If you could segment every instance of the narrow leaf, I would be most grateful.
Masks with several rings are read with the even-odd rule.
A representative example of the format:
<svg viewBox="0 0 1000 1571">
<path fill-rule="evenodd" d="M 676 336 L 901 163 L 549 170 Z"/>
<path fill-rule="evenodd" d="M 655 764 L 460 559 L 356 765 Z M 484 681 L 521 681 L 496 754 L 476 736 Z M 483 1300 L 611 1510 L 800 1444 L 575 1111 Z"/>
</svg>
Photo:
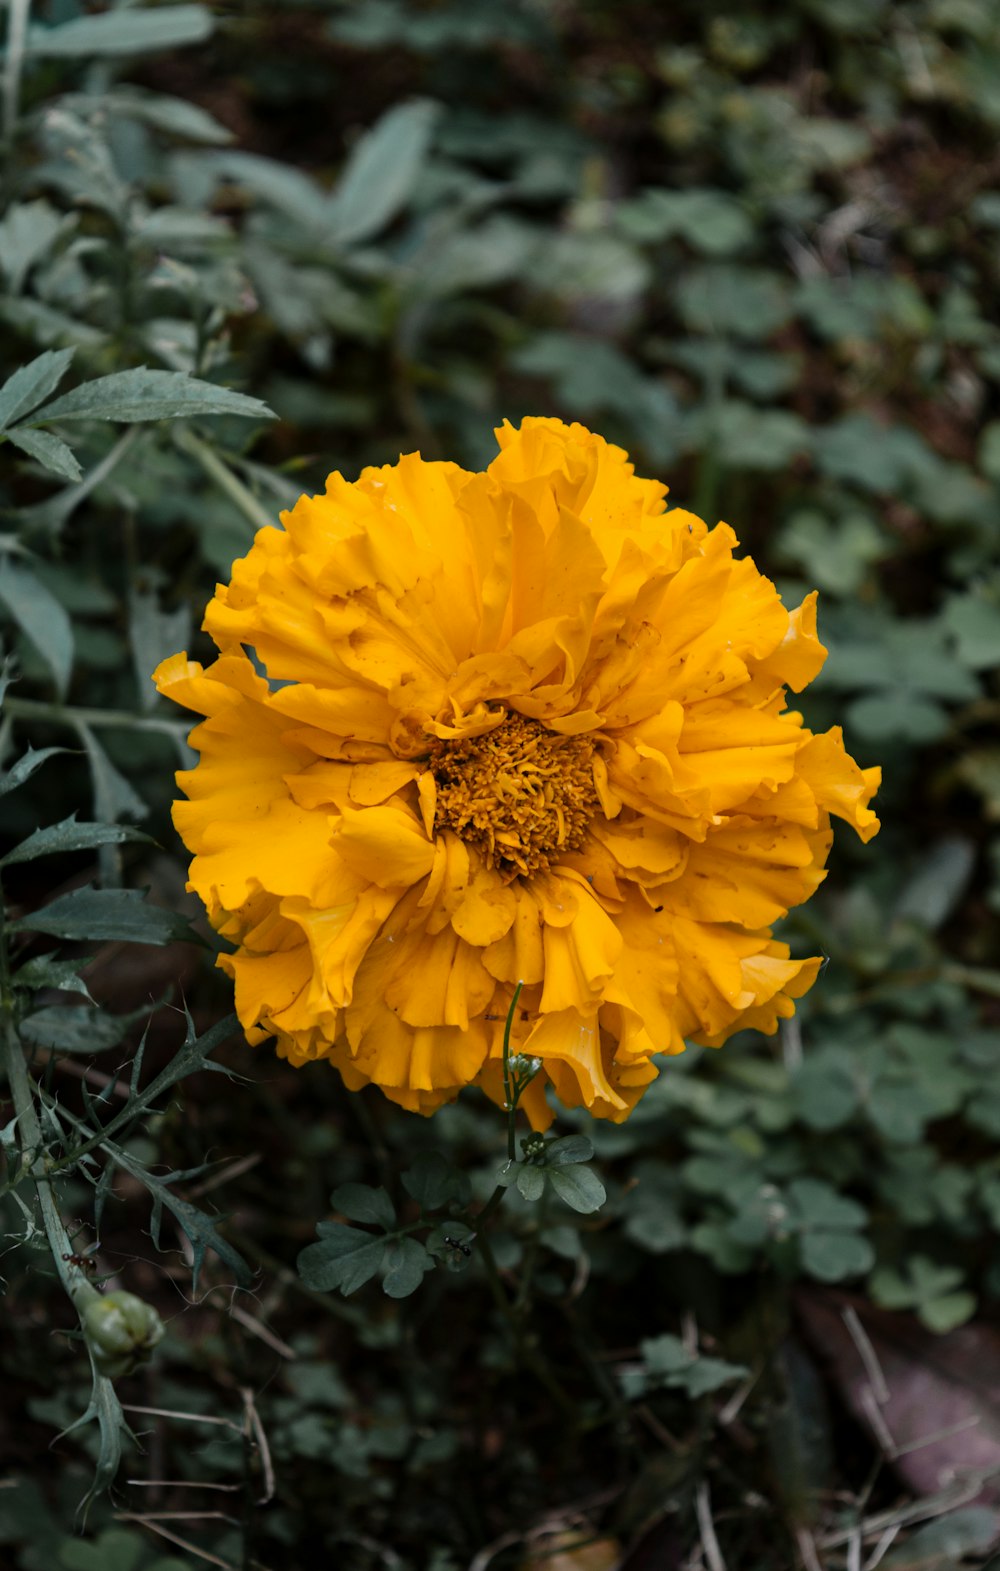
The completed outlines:
<svg viewBox="0 0 1000 1571">
<path fill-rule="evenodd" d="M 143 841 L 151 844 L 150 838 L 132 827 L 105 823 L 77 822 L 75 815 L 56 824 L 35 831 L 26 839 L 0 859 L 0 867 L 32 860 L 42 855 L 59 854 L 129 841 Z"/>
<path fill-rule="evenodd" d="M 141 890 L 99 890 L 87 887 L 58 897 L 43 908 L 20 918 L 10 926 L 15 930 L 41 932 L 60 938 L 82 941 L 120 940 L 153 945 L 163 945 L 173 941 L 201 942 L 192 932 L 186 920 L 176 913 L 147 903 Z"/>
<path fill-rule="evenodd" d="M 96 1054 L 120 1045 L 129 1024 L 128 1018 L 116 1017 L 85 1005 L 54 1005 L 41 1008 L 25 1018 L 19 1026 L 20 1036 L 30 1045 L 70 1054 Z"/>
<path fill-rule="evenodd" d="M 119 9 L 89 16 L 81 16 L 53 27 L 31 27 L 28 38 L 27 53 L 37 57 L 77 57 L 91 55 L 116 56 L 174 48 L 204 41 L 213 32 L 213 18 L 207 7 L 199 4 L 181 4 L 144 10 L 126 11 Z"/>
<path fill-rule="evenodd" d="M 6 437 L 10 442 L 33 458 L 49 471 L 72 482 L 79 481 L 84 473 L 72 451 L 66 443 L 51 433 L 19 427 L 6 431 Z"/>
<path fill-rule="evenodd" d="M 74 652 L 74 639 L 69 617 L 61 604 L 30 570 L 5 561 L 0 564 L 0 599 L 48 666 L 53 676 L 60 696 L 64 695 L 71 675 Z"/>
<path fill-rule="evenodd" d="M 35 750 L 29 748 L 25 754 L 21 756 L 7 772 L 0 776 L 0 797 L 16 789 L 30 778 L 40 766 L 53 756 L 66 753 L 67 749 L 58 746 Z"/>
<path fill-rule="evenodd" d="M 74 420 L 101 420 L 117 422 L 138 422 L 209 415 L 232 415 L 261 419 L 274 419 L 272 411 L 259 399 L 177 372 L 140 367 L 88 381 L 32 414 L 32 423 Z"/>
<path fill-rule="evenodd" d="M 52 393 L 71 363 L 75 352 L 72 348 L 55 351 L 47 351 L 16 371 L 0 388 L 0 431 L 4 431 L 21 416 L 34 408 Z"/>
<path fill-rule="evenodd" d="M 13 986 L 35 991 L 45 988 L 81 994 L 89 1000 L 90 994 L 86 984 L 77 973 L 84 960 L 61 960 L 49 954 L 35 957 L 16 970 L 12 978 Z"/>
<path fill-rule="evenodd" d="M 373 235 L 387 224 L 405 204 L 427 151 L 434 123 L 439 113 L 437 104 L 424 100 L 416 100 L 393 108 L 361 139 L 348 161 L 338 188 L 329 205 L 329 231 L 333 239 L 343 244 L 356 243 Z"/>
</svg>

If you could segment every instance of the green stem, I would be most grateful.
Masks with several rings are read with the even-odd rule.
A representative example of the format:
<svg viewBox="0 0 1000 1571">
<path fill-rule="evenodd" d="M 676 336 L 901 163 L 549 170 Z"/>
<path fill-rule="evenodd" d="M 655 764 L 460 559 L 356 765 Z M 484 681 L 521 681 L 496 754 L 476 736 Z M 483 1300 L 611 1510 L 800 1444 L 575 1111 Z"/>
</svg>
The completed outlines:
<svg viewBox="0 0 1000 1571">
<path fill-rule="evenodd" d="M 156 717 L 141 717 L 124 710 L 107 710 L 78 707 L 14 697 L 5 697 L 4 711 L 15 718 L 35 719 L 54 724 L 66 725 L 76 728 L 82 724 L 100 728 L 126 728 L 133 731 L 140 730 L 163 733 L 175 737 L 188 729 L 185 722 Z"/>
<path fill-rule="evenodd" d="M 520 1318 L 515 1312 L 503 1284 L 488 1235 L 482 1232 L 477 1237 L 488 1287 L 497 1308 L 513 1334 L 515 1348 L 517 1357 L 538 1379 L 563 1414 L 575 1424 L 578 1416 L 575 1405 L 534 1345 L 524 1339 Z"/>
<path fill-rule="evenodd" d="M 231 499 L 256 530 L 265 527 L 275 527 L 275 520 L 223 461 L 216 451 L 186 428 L 175 433 L 176 444 L 196 460 L 205 472 Z"/>
<path fill-rule="evenodd" d="M 27 33 L 30 14 L 31 0 L 9 0 L 9 19 L 6 44 L 6 57 L 3 74 L 3 139 L 8 148 L 13 140 L 18 120 L 21 71 L 26 49 Z"/>
<path fill-rule="evenodd" d="M 502 1054 L 503 1078 L 507 1124 L 508 1162 L 514 1162 L 516 1158 L 515 1133 L 516 1112 L 521 1088 L 513 1089 L 510 1071 L 510 1040 L 515 1012 L 524 983 L 518 980 L 506 1017 L 503 1040 Z"/>
</svg>

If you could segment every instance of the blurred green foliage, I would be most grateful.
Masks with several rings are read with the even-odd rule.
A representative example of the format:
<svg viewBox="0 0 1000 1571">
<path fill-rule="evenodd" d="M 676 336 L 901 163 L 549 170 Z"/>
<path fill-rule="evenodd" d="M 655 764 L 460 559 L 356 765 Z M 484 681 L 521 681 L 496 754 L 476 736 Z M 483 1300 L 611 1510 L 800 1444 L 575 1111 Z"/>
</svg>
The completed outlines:
<svg viewBox="0 0 1000 1571">
<path fill-rule="evenodd" d="M 47 1333 L 66 1318 L 31 1247 L 6 1258 L 12 1309 L 2 1360 L 19 1404 L 5 1447 L 16 1476 L 0 1494 L 0 1538 L 18 1571 L 170 1571 L 197 1563 L 425 1568 L 515 1566 L 539 1521 L 616 1533 L 624 1546 L 667 1523 L 661 1563 L 693 1564 L 709 1487 L 729 1571 L 790 1565 L 806 1531 L 843 1567 L 879 1454 L 831 1399 L 794 1313 L 797 1300 L 844 1284 L 854 1304 L 910 1314 L 935 1334 L 995 1313 L 1000 1290 L 1000 967 L 1000 323 L 1000 16 L 991 0 L 680 0 L 286 0 L 280 5 L 37 5 L 8 0 L 0 312 L 0 619 L 11 681 L 3 700 L 5 884 L 18 931 L 53 935 L 69 954 L 25 950 L 20 987 L 35 997 L 21 1027 L 66 1132 L 95 1112 L 56 1065 L 98 1054 L 106 1105 L 137 1025 L 182 982 L 203 1029 L 229 1006 L 190 948 L 122 950 L 179 939 L 183 875 L 166 817 L 186 727 L 158 705 L 148 674 L 162 656 L 188 645 L 214 580 L 300 492 L 413 448 L 479 467 L 501 419 L 548 411 L 592 424 L 709 521 L 725 516 L 792 604 L 817 585 L 829 661 L 803 704 L 814 727 L 841 724 L 859 762 L 884 764 L 883 835 L 864 851 L 838 841 L 829 881 L 784 935 L 829 964 L 780 1040 L 745 1037 L 671 1062 L 624 1127 L 565 1117 L 558 1133 L 591 1137 L 606 1190 L 577 1157 L 521 1164 L 490 1236 L 512 1314 L 501 1318 L 459 1212 L 490 1195 L 505 1150 L 502 1120 L 473 1094 L 427 1123 L 236 1046 L 224 1058 L 248 1083 L 186 1075 L 207 1062 L 192 1026 L 172 1071 L 169 1025 L 148 1048 L 175 1100 L 143 1100 L 114 1150 L 63 1184 L 63 1211 L 101 1234 L 100 1267 L 157 1300 L 171 1327 L 154 1368 L 121 1384 L 131 1405 L 165 1411 L 80 1539 L 71 1524 L 101 1437 L 87 1429 L 61 1440 L 56 1484 L 46 1446 L 88 1407 L 79 1344 Z M 979 1564 L 997 1524 L 967 1497 L 940 1521 L 902 1534 L 885 1565 Z M 880 1473 L 868 1546 L 891 1526 L 897 1487 Z M 259 1269 L 255 1298 L 228 1292 L 243 1254 Z M 5 1197 L 10 1236 L 34 1243 L 34 1222 Z M 192 1203 L 213 1186 L 228 1222 Z M 160 855 L 128 827 L 139 822 L 172 852 Z M 159 1524 L 151 1511 L 218 1512 Z M 76 957 L 105 939 L 94 970 Z"/>
</svg>

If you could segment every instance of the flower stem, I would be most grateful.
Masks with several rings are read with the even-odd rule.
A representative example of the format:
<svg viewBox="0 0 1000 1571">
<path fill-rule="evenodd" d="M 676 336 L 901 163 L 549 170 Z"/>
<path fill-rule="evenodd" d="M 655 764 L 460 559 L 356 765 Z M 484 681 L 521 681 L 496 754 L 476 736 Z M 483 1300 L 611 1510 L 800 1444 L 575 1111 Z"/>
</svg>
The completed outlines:
<svg viewBox="0 0 1000 1571">
<path fill-rule="evenodd" d="M 562 1413 L 576 1423 L 578 1416 L 576 1406 L 534 1345 L 524 1337 L 521 1318 L 515 1311 L 504 1287 L 488 1235 L 480 1232 L 478 1239 L 481 1257 L 488 1286 L 496 1307 L 512 1332 L 517 1357 L 538 1379 Z"/>
<path fill-rule="evenodd" d="M 510 1040 L 515 1012 L 523 986 L 523 981 L 518 981 L 507 1013 L 504 1031 L 502 1052 L 503 1078 L 507 1124 L 508 1162 L 514 1162 L 516 1158 L 515 1129 L 517 1108 L 521 1087 L 513 1088 L 510 1067 Z"/>
<path fill-rule="evenodd" d="M 255 529 L 277 526 L 275 520 L 211 447 L 189 430 L 183 430 L 175 435 L 176 444 L 196 460 L 205 472 L 231 499 Z"/>
</svg>

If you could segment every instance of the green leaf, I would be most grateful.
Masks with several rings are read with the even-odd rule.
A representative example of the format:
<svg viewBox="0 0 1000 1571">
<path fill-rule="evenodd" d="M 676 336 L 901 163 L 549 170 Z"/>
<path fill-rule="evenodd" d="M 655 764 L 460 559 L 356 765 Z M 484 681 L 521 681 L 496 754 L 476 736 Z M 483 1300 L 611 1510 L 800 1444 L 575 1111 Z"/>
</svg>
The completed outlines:
<svg viewBox="0 0 1000 1571">
<path fill-rule="evenodd" d="M 0 859 L 0 867 L 29 861 L 43 855 L 58 854 L 89 849 L 108 844 L 117 844 L 127 841 L 140 841 L 151 844 L 150 837 L 131 827 L 104 823 L 77 822 L 75 815 L 56 824 L 36 831 Z"/>
<path fill-rule="evenodd" d="M 683 1381 L 684 1388 L 693 1399 L 716 1391 L 725 1385 L 748 1377 L 749 1371 L 745 1366 L 732 1364 L 726 1361 L 712 1357 L 698 1356 L 686 1371 Z"/>
<path fill-rule="evenodd" d="M 525 1165 L 518 1165 L 516 1183 L 519 1192 L 526 1201 L 533 1203 L 540 1199 L 545 1187 L 545 1173 L 542 1168 L 532 1165 Z"/>
<path fill-rule="evenodd" d="M 11 204 L 0 222 L 0 267 L 6 277 L 10 294 L 16 296 L 20 294 L 26 275 L 35 262 L 49 255 L 56 240 L 63 231 L 76 225 L 76 217 L 59 213 L 45 200 Z"/>
<path fill-rule="evenodd" d="M 386 1190 L 359 1183 L 344 1183 L 334 1191 L 330 1201 L 334 1210 L 343 1212 L 350 1220 L 374 1224 L 389 1231 L 396 1226 L 395 1209 Z"/>
<path fill-rule="evenodd" d="M 606 1191 L 601 1181 L 591 1169 L 580 1164 L 570 1164 L 547 1170 L 549 1179 L 555 1192 L 563 1202 L 581 1214 L 589 1214 L 599 1209 L 606 1199 Z"/>
<path fill-rule="evenodd" d="M 16 970 L 12 978 L 12 985 L 34 991 L 46 988 L 80 994 L 89 1000 L 90 994 L 86 984 L 79 975 L 79 967 L 85 963 L 83 959 L 61 960 L 51 954 L 34 957 Z"/>
<path fill-rule="evenodd" d="M 143 892 L 136 890 L 97 890 L 89 886 L 58 897 L 43 908 L 20 918 L 10 926 L 15 930 L 42 932 L 54 937 L 82 941 L 120 940 L 161 946 L 174 941 L 200 942 L 185 919 L 177 913 L 146 903 Z"/>
<path fill-rule="evenodd" d="M 842 1064 L 807 1059 L 794 1075 L 792 1092 L 797 1114 L 809 1128 L 820 1131 L 834 1129 L 848 1122 L 858 1106 L 859 1094 L 849 1061 Z"/>
<path fill-rule="evenodd" d="M 799 1241 L 803 1267 L 811 1275 L 822 1281 L 833 1282 L 861 1274 L 870 1269 L 874 1261 L 874 1251 L 866 1238 L 851 1232 L 829 1232 L 817 1230 L 803 1233 Z"/>
<path fill-rule="evenodd" d="M 4 431 L 23 415 L 33 409 L 52 393 L 71 363 L 75 352 L 72 348 L 46 352 L 18 370 L 0 387 L 0 431 Z"/>
<path fill-rule="evenodd" d="M 149 92 L 143 89 L 123 86 L 99 95 L 95 100 L 102 112 L 134 119 L 175 137 L 208 145 L 225 146 L 233 141 L 233 133 L 200 106 L 181 98 Z M 219 228 L 206 213 L 201 216 L 215 234 L 226 232 L 225 227 Z"/>
<path fill-rule="evenodd" d="M 86 1005 L 54 1005 L 37 1010 L 22 1021 L 19 1028 L 22 1038 L 31 1045 L 71 1054 L 96 1054 L 117 1046 L 121 1043 L 129 1024 L 128 1019 L 112 1016 Z"/>
<path fill-rule="evenodd" d="M 674 286 L 679 309 L 686 326 L 708 334 L 732 334 L 739 338 L 765 340 L 789 320 L 792 310 L 790 292 L 783 276 L 776 272 L 758 268 L 739 267 L 720 263 L 706 265 L 690 270 Z"/>
<path fill-rule="evenodd" d="M 51 757 L 67 753 L 67 749 L 59 747 L 50 747 L 37 750 L 28 749 L 7 772 L 0 776 L 0 797 L 16 789 L 30 779 L 37 769 Z"/>
<path fill-rule="evenodd" d="M 689 187 L 683 190 L 647 189 L 620 205 L 614 219 L 627 236 L 644 243 L 660 241 L 676 236 L 683 238 L 694 250 L 713 256 L 722 256 L 740 250 L 752 240 L 754 231 L 751 221 L 741 204 L 734 198 L 721 191 L 706 187 Z"/>
<path fill-rule="evenodd" d="M 92 783 L 95 815 L 103 821 L 114 822 L 123 817 L 138 819 L 148 816 L 149 809 L 127 780 L 113 764 L 104 749 L 88 726 L 78 721 L 76 728 L 87 754 Z"/>
<path fill-rule="evenodd" d="M 897 740 L 919 745 L 934 742 L 947 734 L 949 727 L 947 712 L 940 703 L 903 690 L 866 695 L 851 702 L 846 711 L 848 725 L 864 738 L 883 742 Z"/>
<path fill-rule="evenodd" d="M 456 1168 L 438 1151 L 420 1153 L 402 1177 L 403 1186 L 425 1212 L 440 1210 L 452 1203 L 463 1205 L 469 1200 L 470 1188 L 466 1175 Z"/>
<path fill-rule="evenodd" d="M 55 421 L 96 420 L 128 423 L 211 415 L 232 415 L 258 419 L 274 419 L 272 411 L 260 400 L 179 372 L 140 367 L 88 381 L 32 414 L 31 424 Z"/>
<path fill-rule="evenodd" d="M 141 10 L 115 10 L 89 16 L 82 16 L 52 27 L 33 26 L 28 32 L 27 53 L 33 56 L 71 58 L 90 55 L 115 56 L 164 50 L 201 42 L 210 37 L 214 26 L 211 10 L 200 4 L 179 4 Z"/>
<path fill-rule="evenodd" d="M 0 563 L 0 599 L 51 670 L 60 697 L 64 696 L 71 675 L 74 655 L 74 640 L 70 620 L 63 607 L 30 570 L 6 560 Z"/>
<path fill-rule="evenodd" d="M 951 596 L 944 607 L 943 620 L 956 644 L 956 653 L 963 664 L 974 670 L 990 670 L 1000 666 L 1000 604 L 974 592 Z"/>
<path fill-rule="evenodd" d="M 297 1268 L 305 1285 L 315 1291 L 325 1292 L 338 1288 L 348 1296 L 378 1273 L 386 1247 L 384 1238 L 338 1223 L 319 1223 L 319 1240 L 303 1249 L 298 1257 Z"/>
<path fill-rule="evenodd" d="M 983 1505 L 957 1509 L 907 1534 L 903 1543 L 893 1548 L 881 1564 L 884 1571 L 956 1571 L 957 1565 L 973 1552 L 990 1550 L 995 1545 L 1000 1524 L 1000 1517 L 994 1508 Z M 976 1560 L 980 1564 L 990 1564 Z"/>
<path fill-rule="evenodd" d="M 967 1322 L 975 1312 L 977 1301 L 975 1294 L 965 1291 L 948 1294 L 928 1300 L 921 1304 L 918 1313 L 921 1322 L 929 1329 L 938 1334 L 944 1334 Z"/>
<path fill-rule="evenodd" d="M 829 1185 L 821 1180 L 807 1177 L 793 1179 L 786 1192 L 801 1226 L 852 1229 L 863 1227 L 868 1219 L 863 1207 L 853 1200 L 839 1194 Z"/>
<path fill-rule="evenodd" d="M 546 1145 L 544 1155 L 545 1166 L 554 1167 L 587 1162 L 593 1157 L 594 1149 L 592 1141 L 585 1135 L 575 1134 L 554 1139 Z"/>
<path fill-rule="evenodd" d="M 129 637 L 140 707 L 149 710 L 157 704 L 158 696 L 150 675 L 163 659 L 180 649 L 188 647 L 191 628 L 190 610 L 186 603 L 171 611 L 162 610 L 155 590 L 145 591 L 133 587 L 129 593 Z"/>
<path fill-rule="evenodd" d="M 352 153 L 327 211 L 327 228 L 333 239 L 342 244 L 354 244 L 375 234 L 393 218 L 409 198 L 417 175 L 427 153 L 434 124 L 440 111 L 436 104 L 425 100 L 415 100 L 391 108 L 362 139 Z"/>
<path fill-rule="evenodd" d="M 69 445 L 51 433 L 24 427 L 16 427 L 5 432 L 6 439 L 33 458 L 49 471 L 72 482 L 80 481 L 83 472 Z"/>
<path fill-rule="evenodd" d="M 390 1297 L 398 1299 L 409 1296 L 419 1287 L 426 1272 L 433 1268 L 433 1261 L 424 1246 L 413 1238 L 402 1238 L 393 1241 L 386 1246 L 384 1259 L 387 1269 L 382 1284 L 384 1292 Z"/>
<path fill-rule="evenodd" d="M 113 1527 L 102 1531 L 93 1543 L 86 1543 L 71 1539 L 60 1549 L 59 1566 L 66 1571 L 134 1571 L 145 1558 L 145 1547 L 141 1536 L 127 1528 Z"/>
<path fill-rule="evenodd" d="M 976 859 L 976 848 L 972 841 L 955 836 L 938 841 L 923 858 L 916 874 L 905 884 L 896 904 L 895 915 L 899 918 L 913 920 L 931 932 L 940 927 L 957 906 L 969 883 Z"/>
</svg>

